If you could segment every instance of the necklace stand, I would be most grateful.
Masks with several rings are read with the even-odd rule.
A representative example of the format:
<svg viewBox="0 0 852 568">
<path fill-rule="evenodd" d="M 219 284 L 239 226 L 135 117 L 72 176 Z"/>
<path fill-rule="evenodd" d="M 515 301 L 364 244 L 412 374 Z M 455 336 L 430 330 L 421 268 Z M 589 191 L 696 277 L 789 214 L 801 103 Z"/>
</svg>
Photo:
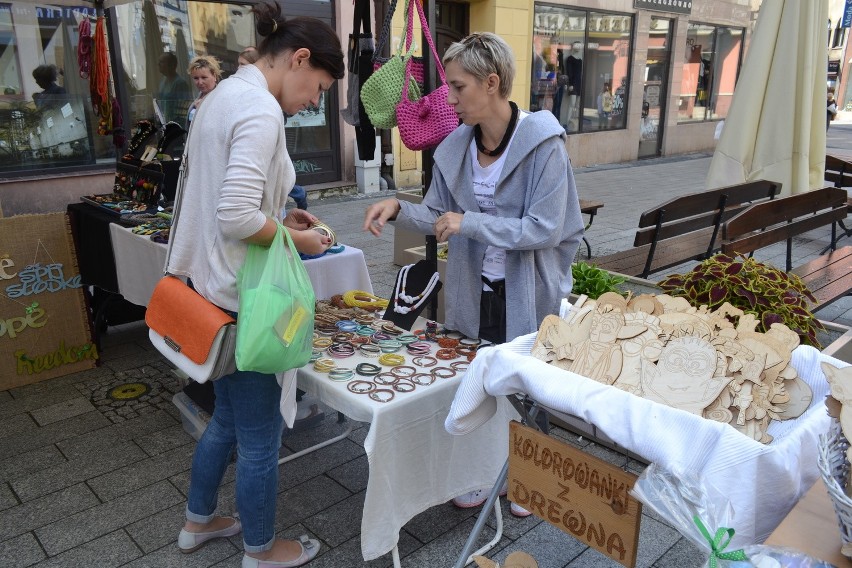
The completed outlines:
<svg viewBox="0 0 852 568">
<path fill-rule="evenodd" d="M 403 267 L 398 274 L 388 307 L 382 317 L 403 329 L 410 331 L 417 319 L 429 303 L 435 298 L 442 287 L 435 263 L 424 259 L 419 261 L 415 264 Z"/>
</svg>

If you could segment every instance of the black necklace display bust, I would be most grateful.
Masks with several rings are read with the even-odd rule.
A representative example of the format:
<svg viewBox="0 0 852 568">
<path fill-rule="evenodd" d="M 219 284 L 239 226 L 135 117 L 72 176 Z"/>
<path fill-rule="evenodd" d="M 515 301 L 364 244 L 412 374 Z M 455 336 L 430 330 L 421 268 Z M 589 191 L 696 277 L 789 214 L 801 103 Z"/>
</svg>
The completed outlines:
<svg viewBox="0 0 852 568">
<path fill-rule="evenodd" d="M 438 274 L 436 263 L 423 259 L 414 264 L 405 266 L 398 273 L 388 307 L 382 317 L 403 329 L 410 331 L 418 317 L 429 303 L 435 298 L 442 287 Z"/>
</svg>

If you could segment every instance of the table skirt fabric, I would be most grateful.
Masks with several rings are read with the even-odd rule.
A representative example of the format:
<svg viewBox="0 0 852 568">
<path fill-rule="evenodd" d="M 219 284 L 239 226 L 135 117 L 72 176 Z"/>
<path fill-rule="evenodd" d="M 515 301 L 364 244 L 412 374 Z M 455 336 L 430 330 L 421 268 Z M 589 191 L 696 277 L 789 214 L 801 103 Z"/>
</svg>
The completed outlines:
<svg viewBox="0 0 852 568">
<path fill-rule="evenodd" d="M 817 458 L 818 436 L 828 430 L 830 422 L 823 403 L 829 387 L 819 365 L 823 360 L 842 368 L 849 364 L 824 355 L 812 347 L 800 346 L 793 353 L 792 364 L 800 376 L 813 389 L 813 400 L 807 411 L 797 419 L 773 423 L 768 431 L 775 439 L 768 445 L 757 442 L 724 424 L 642 398 L 547 364 L 530 356 L 535 333 L 482 353 L 473 362 L 455 396 L 445 425 L 448 433 L 466 434 L 477 429 L 494 415 L 499 399 L 508 394 L 525 393 L 546 407 L 576 416 L 601 429 L 613 442 L 675 473 L 686 472 L 701 476 L 729 497 L 735 510 L 733 527 L 736 533 L 732 547 L 764 541 L 818 477 Z"/>
</svg>

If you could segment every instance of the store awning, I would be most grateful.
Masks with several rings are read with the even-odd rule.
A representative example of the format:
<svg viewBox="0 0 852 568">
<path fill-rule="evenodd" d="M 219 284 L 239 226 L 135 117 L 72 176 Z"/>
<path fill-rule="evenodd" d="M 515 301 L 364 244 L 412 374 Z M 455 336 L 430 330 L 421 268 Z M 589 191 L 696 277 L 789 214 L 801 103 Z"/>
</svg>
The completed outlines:
<svg viewBox="0 0 852 568">
<path fill-rule="evenodd" d="M 712 160 L 706 183 L 708 190 L 761 178 L 783 183 L 783 194 L 800 193 L 823 187 L 826 135 L 825 108 L 826 91 L 828 1 L 801 2 L 797 0 L 764 0 L 761 6 L 755 30 L 748 49 L 721 137 Z"/>
</svg>

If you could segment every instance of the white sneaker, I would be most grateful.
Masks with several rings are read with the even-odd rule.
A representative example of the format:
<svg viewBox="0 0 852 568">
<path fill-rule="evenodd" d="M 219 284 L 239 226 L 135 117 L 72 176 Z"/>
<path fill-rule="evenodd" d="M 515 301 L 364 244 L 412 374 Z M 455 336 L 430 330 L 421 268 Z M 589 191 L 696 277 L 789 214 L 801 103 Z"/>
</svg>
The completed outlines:
<svg viewBox="0 0 852 568">
<path fill-rule="evenodd" d="M 511 501 L 510 511 L 512 515 L 516 517 L 523 518 L 530 516 L 532 513 L 519 505 Z"/>
<path fill-rule="evenodd" d="M 491 487 L 472 491 L 459 496 L 453 499 L 453 504 L 460 508 L 470 508 L 477 507 L 485 503 L 490 492 Z M 505 482 L 500 493 L 501 497 L 507 495 L 508 486 Z"/>
</svg>

